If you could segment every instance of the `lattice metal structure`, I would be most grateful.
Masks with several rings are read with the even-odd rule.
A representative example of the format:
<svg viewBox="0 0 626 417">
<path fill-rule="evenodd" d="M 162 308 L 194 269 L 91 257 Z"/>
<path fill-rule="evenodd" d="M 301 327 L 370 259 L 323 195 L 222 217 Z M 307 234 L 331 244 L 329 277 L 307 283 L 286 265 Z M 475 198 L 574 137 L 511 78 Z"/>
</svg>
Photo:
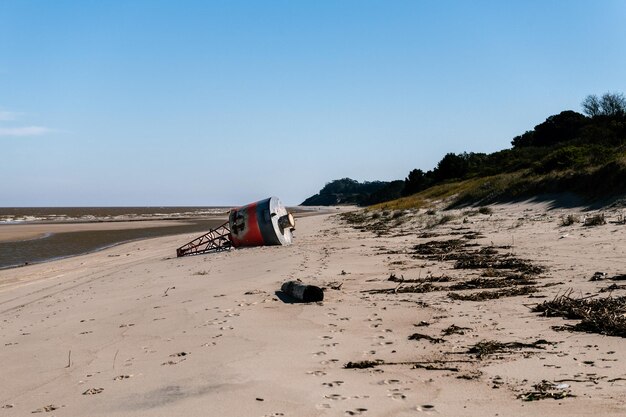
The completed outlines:
<svg viewBox="0 0 626 417">
<path fill-rule="evenodd" d="M 233 247 L 230 234 L 229 222 L 227 222 L 222 225 L 193 240 L 177 249 L 177 257 L 215 252 L 231 249 Z"/>
</svg>

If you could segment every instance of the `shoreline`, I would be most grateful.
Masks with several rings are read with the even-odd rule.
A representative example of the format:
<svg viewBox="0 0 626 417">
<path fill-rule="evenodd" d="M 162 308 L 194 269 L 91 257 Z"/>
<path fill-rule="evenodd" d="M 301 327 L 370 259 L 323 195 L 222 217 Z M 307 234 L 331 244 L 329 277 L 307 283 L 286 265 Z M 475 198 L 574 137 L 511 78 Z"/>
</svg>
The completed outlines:
<svg viewBox="0 0 626 417">
<path fill-rule="evenodd" d="M 32 264 L 38 264 L 99 251 L 114 246 L 134 241 L 187 232 L 203 233 L 224 222 L 226 218 L 218 217 L 199 219 L 186 219 L 182 221 L 162 220 L 152 220 L 124 222 L 119 221 L 107 222 L 103 221 L 95 222 L 45 223 L 0 226 L 0 270 L 23 267 Z"/>
<path fill-rule="evenodd" d="M 147 219 L 111 221 L 102 220 L 98 221 L 78 221 L 56 222 L 44 222 L 17 224 L 6 224 L 0 225 L 0 242 L 15 242 L 33 239 L 38 239 L 40 235 L 49 234 L 70 233 L 84 231 L 97 231 L 137 229 L 163 227 L 173 226 L 185 224 L 191 224 L 196 221 L 200 221 L 213 220 L 217 221 L 227 219 L 227 217 L 216 216 L 214 217 L 175 219 L 159 219 L 155 220 Z"/>
<path fill-rule="evenodd" d="M 198 234 L 205 233 L 227 221 L 228 217 L 224 215 L 216 216 L 150 219 L 111 220 L 81 221 L 48 221 L 14 224 L 0 224 L 0 270 L 22 267 L 28 265 L 52 261 L 99 251 L 115 245 L 167 235 L 192 231 Z M 297 207 L 291 209 L 296 219 L 354 209 L 354 207 L 315 207 L 304 209 Z M 86 240 L 93 239 L 89 234 L 118 233 L 119 237 L 112 236 L 99 244 L 88 244 L 80 245 L 80 239 Z M 48 255 L 46 247 L 53 244 L 48 244 L 47 239 L 53 239 L 58 241 L 58 245 L 78 245 L 74 250 L 62 251 L 54 249 L 54 255 Z M 14 262 L 1 252 L 20 251 L 29 255 L 13 255 Z M 150 233 L 148 229 L 162 232 Z M 137 232 L 137 230 L 145 230 L 145 233 Z"/>
</svg>

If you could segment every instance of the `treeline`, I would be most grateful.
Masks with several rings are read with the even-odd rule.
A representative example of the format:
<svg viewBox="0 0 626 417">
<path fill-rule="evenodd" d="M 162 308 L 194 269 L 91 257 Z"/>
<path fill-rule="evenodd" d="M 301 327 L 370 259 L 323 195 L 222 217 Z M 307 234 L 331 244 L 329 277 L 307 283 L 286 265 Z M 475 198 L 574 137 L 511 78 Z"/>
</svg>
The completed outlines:
<svg viewBox="0 0 626 417">
<path fill-rule="evenodd" d="M 349 204 L 370 205 L 414 194 L 439 184 L 520 171 L 524 170 L 529 175 L 539 176 L 566 170 L 579 171 L 589 168 L 603 166 L 626 156 L 626 98 L 620 93 L 607 93 L 600 97 L 593 95 L 588 96 L 581 104 L 584 114 L 569 110 L 551 116 L 530 130 L 512 139 L 512 148 L 488 154 L 470 152 L 446 154 L 432 170 L 424 171 L 420 169 L 413 169 L 403 181 L 359 183 L 348 178 L 328 183 L 316 197 L 317 204 L 327 204 L 320 201 L 328 201 L 328 205 L 339 204 L 347 199 Z"/>
<path fill-rule="evenodd" d="M 301 205 L 308 206 L 313 206 L 322 205 L 326 206 L 333 205 L 359 205 L 361 206 L 375 204 L 397 198 L 404 188 L 404 181 L 400 180 L 389 182 L 379 181 L 365 182 L 361 183 L 355 180 L 348 178 L 343 178 L 326 184 L 319 193 L 306 199 Z"/>
</svg>

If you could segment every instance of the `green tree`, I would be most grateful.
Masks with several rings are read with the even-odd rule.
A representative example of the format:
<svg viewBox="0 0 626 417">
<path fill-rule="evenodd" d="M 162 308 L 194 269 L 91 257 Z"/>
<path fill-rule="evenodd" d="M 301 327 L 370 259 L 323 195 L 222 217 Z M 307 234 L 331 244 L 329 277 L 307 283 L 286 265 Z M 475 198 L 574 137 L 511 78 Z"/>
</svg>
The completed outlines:
<svg viewBox="0 0 626 417">
<path fill-rule="evenodd" d="M 536 126 L 533 131 L 528 131 L 521 135 L 514 138 L 512 144 L 515 148 L 527 146 L 549 146 L 574 139 L 578 136 L 580 131 L 588 122 L 588 118 L 581 114 L 570 110 L 567 110 L 555 115 L 550 116 L 542 123 Z"/>
<path fill-rule="evenodd" d="M 414 194 L 427 188 L 432 184 L 432 178 L 426 173 L 425 173 L 420 169 L 413 169 L 406 178 L 404 182 L 404 188 L 402 194 L 406 196 Z"/>
</svg>

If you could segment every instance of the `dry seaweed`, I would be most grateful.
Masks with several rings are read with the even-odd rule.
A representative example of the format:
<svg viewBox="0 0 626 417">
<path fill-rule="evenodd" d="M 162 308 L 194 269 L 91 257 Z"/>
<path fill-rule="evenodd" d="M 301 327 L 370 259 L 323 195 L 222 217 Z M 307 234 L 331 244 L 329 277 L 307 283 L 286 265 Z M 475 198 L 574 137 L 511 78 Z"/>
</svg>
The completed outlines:
<svg viewBox="0 0 626 417">
<path fill-rule="evenodd" d="M 518 398 L 524 401 L 534 401 L 551 398 L 557 400 L 569 397 L 575 397 L 570 390 L 566 389 L 569 386 L 557 384 L 544 380 L 540 383 L 533 385 L 533 390 L 518 395 Z"/>
<path fill-rule="evenodd" d="M 537 288 L 530 286 L 518 286 L 520 287 L 505 288 L 507 289 L 492 291 L 482 291 L 466 295 L 455 293 L 449 293 L 448 297 L 454 300 L 465 301 L 482 301 L 507 297 L 526 295 L 536 292 Z"/>
<path fill-rule="evenodd" d="M 438 241 L 431 241 L 421 244 L 414 246 L 414 253 L 420 255 L 430 255 L 428 256 L 436 255 L 437 258 L 442 255 L 446 255 L 454 251 L 460 250 L 464 246 L 464 241 L 459 239 L 448 239 L 450 240 Z"/>
<path fill-rule="evenodd" d="M 385 213 L 375 213 L 370 217 L 367 212 L 361 211 L 349 212 L 340 214 L 340 218 L 345 221 L 348 225 L 357 230 L 374 232 L 378 236 L 388 234 L 391 228 L 398 226 L 402 223 L 400 219 L 388 217 L 386 217 Z"/>
<path fill-rule="evenodd" d="M 482 375 L 482 371 L 472 371 L 456 376 L 457 379 L 471 380 L 475 380 L 479 379 Z"/>
<path fill-rule="evenodd" d="M 527 260 L 518 258 L 508 254 L 499 254 L 498 250 L 505 247 L 488 246 L 471 252 L 468 248 L 479 246 L 478 244 L 471 244 L 465 243 L 460 239 L 448 239 L 450 240 L 431 241 L 414 246 L 412 253 L 414 257 L 440 261 L 447 260 L 452 260 L 456 261 L 454 267 L 457 269 L 485 269 L 487 275 L 493 275 L 495 270 L 509 270 L 528 275 L 537 275 L 543 272 L 544 268 L 534 265 Z M 463 237 L 468 238 L 469 234 L 465 234 Z"/>
<path fill-rule="evenodd" d="M 483 289 L 508 288 L 499 292 L 486 292 L 467 295 L 453 294 L 449 294 L 449 298 L 460 300 L 467 300 L 478 301 L 503 297 L 529 294 L 537 290 L 532 289 L 524 289 L 525 287 L 535 285 L 536 281 L 520 274 L 511 274 L 503 278 L 494 278 L 494 279 L 482 277 L 455 283 L 449 286 L 441 285 L 434 285 L 437 283 L 448 282 L 452 280 L 449 276 L 433 277 L 429 277 L 421 279 L 404 279 L 404 277 L 398 278 L 392 273 L 388 280 L 399 284 L 394 288 L 364 290 L 363 292 L 374 294 L 422 293 L 438 291 L 446 291 L 450 290 L 454 291 Z M 417 283 L 417 285 L 401 285 L 405 283 Z"/>
<path fill-rule="evenodd" d="M 452 324 L 447 328 L 443 330 L 442 331 L 442 335 L 447 336 L 454 334 L 458 334 L 463 335 L 465 334 L 465 331 L 470 331 L 473 329 L 466 327 L 462 327 Z"/>
<path fill-rule="evenodd" d="M 368 218 L 368 216 L 362 211 L 355 211 L 353 212 L 348 212 L 340 214 L 340 217 L 347 223 L 351 225 L 360 224 L 364 223 Z"/>
<path fill-rule="evenodd" d="M 427 335 L 419 333 L 414 333 L 408 337 L 408 340 L 427 340 L 432 343 L 441 343 L 445 341 L 443 338 L 437 338 Z"/>
<path fill-rule="evenodd" d="M 549 342 L 543 339 L 540 339 L 532 343 L 512 342 L 503 343 L 503 342 L 484 340 L 475 344 L 468 349 L 467 353 L 471 354 L 475 354 L 478 359 L 481 359 L 491 354 L 508 352 L 512 350 L 517 350 L 526 348 L 539 349 L 546 349 L 540 345 L 554 344 L 553 342 Z"/>
<path fill-rule="evenodd" d="M 422 284 L 409 286 L 400 286 L 400 285 L 395 288 L 366 290 L 362 291 L 363 292 L 373 294 L 387 294 L 410 293 L 424 293 L 428 292 L 437 291 L 444 289 L 443 287 L 438 287 L 430 283 L 426 283 Z"/>
<path fill-rule="evenodd" d="M 488 268 L 483 271 L 482 270 L 481 276 L 486 278 L 491 277 L 499 277 L 504 276 L 510 272 L 503 270 L 498 270 L 490 268 Z"/>
<path fill-rule="evenodd" d="M 444 371 L 459 372 L 459 368 L 457 367 L 453 367 L 445 366 L 438 364 L 415 364 L 412 369 L 420 369 L 431 370 Z"/>
<path fill-rule="evenodd" d="M 607 273 L 600 272 L 596 272 L 591 278 L 589 281 L 600 281 L 604 280 L 617 281 L 622 281 L 626 280 L 626 274 L 621 274 L 610 277 L 609 278 Z"/>
<path fill-rule="evenodd" d="M 385 363 L 381 360 L 369 361 L 371 360 L 364 360 L 366 361 L 349 362 L 344 365 L 345 370 L 346 369 L 361 369 L 372 368 Z"/>
<path fill-rule="evenodd" d="M 562 295 L 556 296 L 553 300 L 544 302 L 533 307 L 532 311 L 541 313 L 546 316 L 551 317 L 563 317 L 569 319 L 582 320 L 574 326 L 564 326 L 565 329 L 584 332 L 601 334 L 611 336 L 626 337 L 626 297 L 613 297 L 609 296 L 605 298 L 571 298 L 571 291 Z"/>
<path fill-rule="evenodd" d="M 452 280 L 449 276 L 441 276 L 437 277 L 433 276 L 429 276 L 424 278 L 412 279 L 406 279 L 402 276 L 398 278 L 395 274 L 392 273 L 387 280 L 389 281 L 403 283 L 420 283 L 443 282 L 448 282 Z"/>
<path fill-rule="evenodd" d="M 451 290 L 466 290 L 479 289 L 502 288 L 518 285 L 535 285 L 536 281 L 528 278 L 522 275 L 511 275 L 507 277 L 498 279 L 482 278 L 476 278 L 461 282 L 455 283 L 447 288 Z"/>
<path fill-rule="evenodd" d="M 484 254 L 480 253 L 466 253 L 465 256 L 459 256 L 454 266 L 455 269 L 507 269 L 530 275 L 535 275 L 540 274 L 544 270 L 543 268 L 532 264 L 528 261 L 508 255 L 503 255 L 497 256 L 490 254 Z"/>
<path fill-rule="evenodd" d="M 463 237 L 468 240 L 472 240 L 485 237 L 481 233 L 477 232 L 468 232 L 464 234 Z"/>
<path fill-rule="evenodd" d="M 619 290 L 626 289 L 626 285 L 619 285 L 614 283 L 609 286 L 601 289 L 600 288 L 600 292 L 610 292 L 615 290 Z"/>
</svg>

